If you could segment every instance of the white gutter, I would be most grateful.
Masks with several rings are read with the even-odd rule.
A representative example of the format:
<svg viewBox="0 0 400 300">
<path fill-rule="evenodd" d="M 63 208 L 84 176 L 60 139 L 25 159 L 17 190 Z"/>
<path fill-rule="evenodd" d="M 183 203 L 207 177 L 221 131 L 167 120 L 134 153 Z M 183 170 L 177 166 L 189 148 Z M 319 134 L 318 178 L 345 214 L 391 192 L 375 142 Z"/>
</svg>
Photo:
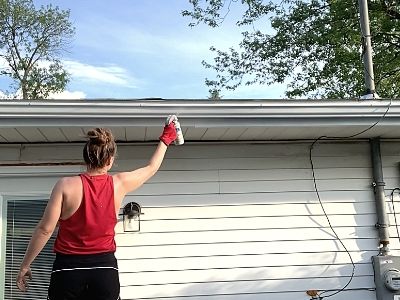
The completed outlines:
<svg viewBox="0 0 400 300">
<path fill-rule="evenodd" d="M 379 120 L 380 125 L 400 126 L 400 100 L 383 100 L 348 100 L 344 101 L 330 100 L 205 100 L 108 100 L 50 101 L 0 101 L 0 128 L 25 126 L 26 127 L 45 126 L 70 127 L 95 126 L 99 123 L 103 126 L 123 126 L 127 127 L 144 126 L 159 126 L 168 114 L 177 114 L 180 119 L 184 121 L 186 126 L 198 127 L 247 126 L 327 126 L 338 125 L 342 126 L 357 125 L 369 125 Z"/>
</svg>

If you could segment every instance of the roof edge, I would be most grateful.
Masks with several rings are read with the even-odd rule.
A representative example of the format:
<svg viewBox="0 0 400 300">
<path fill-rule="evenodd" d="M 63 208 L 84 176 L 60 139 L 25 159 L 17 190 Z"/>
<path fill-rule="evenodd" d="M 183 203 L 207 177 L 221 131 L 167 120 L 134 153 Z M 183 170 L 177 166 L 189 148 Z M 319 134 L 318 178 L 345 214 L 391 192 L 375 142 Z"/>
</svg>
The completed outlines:
<svg viewBox="0 0 400 300">
<path fill-rule="evenodd" d="M 0 101 L 0 127 L 67 126 L 136 126 L 159 126 L 168 114 L 175 114 L 188 126 L 198 127 L 247 126 L 300 126 L 367 125 L 378 121 L 387 125 L 400 125 L 400 100 L 383 99 L 381 100 L 241 100 L 147 100 L 105 100 L 19 101 Z"/>
</svg>

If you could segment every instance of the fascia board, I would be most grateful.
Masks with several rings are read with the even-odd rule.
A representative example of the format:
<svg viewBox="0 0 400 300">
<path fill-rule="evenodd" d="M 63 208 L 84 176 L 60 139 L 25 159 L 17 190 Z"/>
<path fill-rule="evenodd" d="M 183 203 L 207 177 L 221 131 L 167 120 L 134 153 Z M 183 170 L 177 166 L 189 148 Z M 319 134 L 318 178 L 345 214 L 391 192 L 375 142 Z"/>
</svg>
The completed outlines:
<svg viewBox="0 0 400 300">
<path fill-rule="evenodd" d="M 168 114 L 177 114 L 186 126 L 199 127 L 226 127 L 245 126 L 249 127 L 266 126 L 292 127 L 305 126 L 335 126 L 368 125 L 378 121 L 381 125 L 400 126 L 400 100 L 315 101 L 305 100 L 242 100 L 206 101 L 202 100 L 124 101 L 117 100 L 55 101 L 0 101 L 0 127 L 15 127 L 56 126 L 60 127 L 69 126 L 123 126 L 127 127 L 144 126 L 159 126 Z"/>
</svg>

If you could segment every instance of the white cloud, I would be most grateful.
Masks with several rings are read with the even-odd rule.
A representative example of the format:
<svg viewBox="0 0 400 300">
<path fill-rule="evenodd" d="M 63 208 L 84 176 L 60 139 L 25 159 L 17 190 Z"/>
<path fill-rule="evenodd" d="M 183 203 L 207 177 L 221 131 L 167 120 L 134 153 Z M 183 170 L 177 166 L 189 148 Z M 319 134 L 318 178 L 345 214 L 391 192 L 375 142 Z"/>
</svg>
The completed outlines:
<svg viewBox="0 0 400 300">
<path fill-rule="evenodd" d="M 65 91 L 58 93 L 53 93 L 50 95 L 49 95 L 48 99 L 69 100 L 76 99 L 84 99 L 86 98 L 86 94 L 84 92 L 80 91 L 69 91 L 65 90 Z"/>
<path fill-rule="evenodd" d="M 7 65 L 7 61 L 4 57 L 0 57 L 0 69 L 9 68 L 8 63 Z M 1 51 L 0 53 L 1 55 Z"/>
<path fill-rule="evenodd" d="M 112 85 L 117 85 L 123 87 L 133 88 L 137 88 L 138 82 L 140 81 L 130 75 L 127 69 L 125 69 L 116 65 L 98 66 L 91 65 L 79 62 L 77 61 L 67 60 L 63 62 L 66 69 L 71 75 L 73 79 L 77 79 L 87 81 L 99 83 L 106 83 Z"/>
<path fill-rule="evenodd" d="M 57 93 L 53 93 L 49 95 L 47 99 L 67 100 L 80 99 L 84 99 L 86 98 L 86 94 L 84 92 L 80 91 L 66 91 L 68 90 Z M 20 90 L 19 90 L 14 94 L 5 94 L 4 92 L 0 91 L 0 99 L 22 99 L 22 94 Z"/>
<path fill-rule="evenodd" d="M 126 22 L 115 20 L 99 18 L 94 18 L 81 25 L 80 30 L 84 39 L 79 40 L 78 43 L 87 47 L 98 49 L 104 49 L 105 43 L 109 45 L 114 45 L 113 51 L 120 51 L 131 55 L 140 54 L 162 56 L 181 60 L 187 57 L 191 58 L 196 57 L 200 60 L 211 58 L 214 56 L 209 49 L 212 44 L 219 49 L 227 50 L 230 47 L 238 44 L 242 37 L 239 30 L 235 28 L 223 29 L 216 28 L 214 29 L 204 26 L 190 28 L 186 25 L 182 28 L 171 31 L 167 25 L 164 30 L 157 31 L 141 26 L 127 26 Z M 101 35 L 97 34 L 92 34 L 94 26 L 97 32 L 101 32 Z"/>
</svg>

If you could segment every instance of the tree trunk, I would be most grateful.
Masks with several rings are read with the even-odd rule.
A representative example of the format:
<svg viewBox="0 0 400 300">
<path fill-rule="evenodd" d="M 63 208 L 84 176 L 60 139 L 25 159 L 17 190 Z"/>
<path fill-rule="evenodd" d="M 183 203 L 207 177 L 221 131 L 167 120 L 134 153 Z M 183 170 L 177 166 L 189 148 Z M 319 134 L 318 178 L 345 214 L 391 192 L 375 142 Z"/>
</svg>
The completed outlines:
<svg viewBox="0 0 400 300">
<path fill-rule="evenodd" d="M 28 90 L 25 84 L 24 83 L 21 85 L 22 93 L 22 98 L 23 100 L 27 100 L 28 98 Z"/>
</svg>

